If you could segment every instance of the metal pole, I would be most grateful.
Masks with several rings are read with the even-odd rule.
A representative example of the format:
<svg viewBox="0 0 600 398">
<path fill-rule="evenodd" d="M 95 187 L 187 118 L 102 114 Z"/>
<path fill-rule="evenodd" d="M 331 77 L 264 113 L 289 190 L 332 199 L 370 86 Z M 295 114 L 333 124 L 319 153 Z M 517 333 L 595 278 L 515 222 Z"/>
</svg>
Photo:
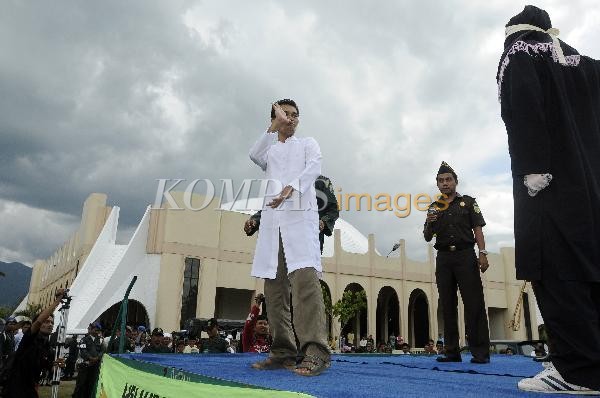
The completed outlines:
<svg viewBox="0 0 600 398">
<path fill-rule="evenodd" d="M 121 337 L 119 341 L 119 353 L 124 353 L 124 346 L 126 330 L 126 324 L 128 308 L 128 297 L 133 286 L 137 280 L 137 276 L 134 276 L 126 292 L 122 303 L 121 326 Z"/>
<path fill-rule="evenodd" d="M 70 305 L 72 297 L 70 296 L 64 296 L 62 303 L 62 307 L 60 308 L 61 318 L 59 325 L 57 328 L 57 344 L 55 352 L 55 364 L 58 358 L 62 358 L 63 351 L 66 334 L 66 330 Z M 52 391 L 52 398 L 58 398 L 58 387 L 59 387 L 62 370 L 59 366 L 53 366 Z"/>
<path fill-rule="evenodd" d="M 121 332 L 121 336 L 125 336 L 126 322 L 127 317 L 128 297 L 133 286 L 137 280 L 137 276 L 134 276 L 127 289 L 123 299 L 119 308 L 119 311 L 112 330 L 111 335 L 111 342 L 115 337 L 116 331 L 118 326 Z M 124 338 L 120 338 L 119 342 L 119 346 L 118 353 L 123 353 L 124 349 Z"/>
<path fill-rule="evenodd" d="M 111 340 L 112 342 L 115 337 L 115 335 L 118 323 L 121 318 L 123 307 L 121 302 L 117 316 L 115 319 L 115 320 L 111 333 Z"/>
<path fill-rule="evenodd" d="M 111 342 L 115 338 L 115 334 L 117 325 L 120 317 L 121 323 L 121 336 L 119 340 L 119 348 L 118 352 L 123 353 L 124 349 L 125 333 L 127 314 L 128 297 L 133 286 L 137 280 L 137 276 L 134 276 L 127 289 L 120 307 L 119 313 L 116 320 L 112 331 L 111 338 Z M 96 396 L 97 389 L 98 383 L 98 378 L 94 383 L 93 392 L 94 392 L 93 396 Z"/>
</svg>

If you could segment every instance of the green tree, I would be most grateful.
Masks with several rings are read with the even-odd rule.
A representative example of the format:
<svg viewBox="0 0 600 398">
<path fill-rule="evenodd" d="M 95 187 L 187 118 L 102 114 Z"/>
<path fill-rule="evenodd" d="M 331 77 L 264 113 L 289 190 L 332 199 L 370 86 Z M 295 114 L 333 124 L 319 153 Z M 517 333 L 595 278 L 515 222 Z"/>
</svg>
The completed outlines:
<svg viewBox="0 0 600 398">
<path fill-rule="evenodd" d="M 361 290 L 357 292 L 347 291 L 344 292 L 343 297 L 332 306 L 332 315 L 339 319 L 342 330 L 350 320 L 359 314 L 361 310 L 367 308 L 367 302 L 365 290 Z"/>
<path fill-rule="evenodd" d="M 32 321 L 43 309 L 41 304 L 36 304 L 28 303 L 25 309 L 15 312 L 15 316 L 24 316 L 30 318 Z"/>
<path fill-rule="evenodd" d="M 0 318 L 4 319 L 11 315 L 12 313 L 12 309 L 8 307 L 3 306 L 1 307 L 0 308 Z"/>
</svg>

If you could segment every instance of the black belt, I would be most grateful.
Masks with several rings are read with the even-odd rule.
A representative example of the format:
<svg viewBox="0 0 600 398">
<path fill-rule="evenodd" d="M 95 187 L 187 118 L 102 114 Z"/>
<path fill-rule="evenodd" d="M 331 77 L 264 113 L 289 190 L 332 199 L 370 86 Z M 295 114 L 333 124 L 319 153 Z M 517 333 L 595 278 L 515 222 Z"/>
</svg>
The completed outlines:
<svg viewBox="0 0 600 398">
<path fill-rule="evenodd" d="M 473 243 L 470 244 L 463 244 L 449 245 L 441 246 L 437 248 L 436 247 L 437 251 L 446 252 L 452 252 L 464 250 L 469 249 L 473 249 L 474 245 Z"/>
</svg>

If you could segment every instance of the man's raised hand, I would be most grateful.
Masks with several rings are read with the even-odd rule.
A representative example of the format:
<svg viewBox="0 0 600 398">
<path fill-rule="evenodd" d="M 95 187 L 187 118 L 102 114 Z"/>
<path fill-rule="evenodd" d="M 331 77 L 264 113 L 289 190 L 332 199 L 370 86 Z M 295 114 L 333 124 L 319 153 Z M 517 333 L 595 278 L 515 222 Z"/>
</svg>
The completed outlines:
<svg viewBox="0 0 600 398">
<path fill-rule="evenodd" d="M 61 288 L 57 290 L 55 294 L 55 300 L 58 302 L 60 302 L 66 294 L 66 289 L 62 288 Z"/>
<path fill-rule="evenodd" d="M 279 104 L 273 102 L 272 106 L 275 114 L 275 119 L 272 120 L 271 125 L 270 131 L 279 131 L 283 127 L 292 123 L 288 118 L 283 110 Z"/>
<path fill-rule="evenodd" d="M 284 111 L 278 103 L 273 103 L 273 108 L 275 112 L 275 119 L 277 119 L 282 122 L 288 124 L 291 122 L 286 115 Z"/>
</svg>

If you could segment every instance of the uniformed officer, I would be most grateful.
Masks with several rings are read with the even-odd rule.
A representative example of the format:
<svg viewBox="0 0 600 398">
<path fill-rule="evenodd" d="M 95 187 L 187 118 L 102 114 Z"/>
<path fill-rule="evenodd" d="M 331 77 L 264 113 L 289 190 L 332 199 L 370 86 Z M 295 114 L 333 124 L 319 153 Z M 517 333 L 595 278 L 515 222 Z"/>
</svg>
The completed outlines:
<svg viewBox="0 0 600 398">
<path fill-rule="evenodd" d="M 445 355 L 437 358 L 439 362 L 461 362 L 458 329 L 458 309 L 457 286 L 460 291 L 465 311 L 465 322 L 469 348 L 473 356 L 471 363 L 489 363 L 489 332 L 482 285 L 479 271 L 484 272 L 488 269 L 487 253 L 482 228 L 485 222 L 475 198 L 457 193 L 456 188 L 458 181 L 456 173 L 446 162 L 442 162 L 436 178 L 438 188 L 444 197 L 430 205 L 423 232 L 425 240 L 429 242 L 435 235 L 436 241 L 434 246 L 437 250 L 436 267 L 436 279 L 444 321 Z M 479 258 L 475 255 L 474 246 L 475 242 L 479 250 Z"/>
<path fill-rule="evenodd" d="M 208 322 L 206 327 L 206 331 L 209 337 L 202 345 L 204 353 L 226 353 L 228 348 L 229 344 L 226 340 L 219 335 L 218 330 L 218 323 L 215 318 L 211 318 Z"/>
<path fill-rule="evenodd" d="M 83 361 L 78 367 L 78 372 L 75 389 L 72 398 L 90 398 L 99 373 L 101 356 L 102 356 L 102 341 L 100 336 L 102 328 L 99 322 L 88 325 L 88 333 L 84 336 L 79 345 L 80 355 Z"/>
<path fill-rule="evenodd" d="M 319 218 L 319 233 L 320 249 L 322 254 L 325 235 L 331 236 L 333 232 L 335 223 L 339 216 L 338 204 L 331 181 L 328 177 L 321 175 L 315 180 L 315 186 L 317 197 L 317 202 Z M 259 228 L 261 216 L 261 211 L 258 211 L 245 223 L 244 230 L 248 236 L 253 235 Z"/>
<path fill-rule="evenodd" d="M 151 334 L 151 338 L 150 342 L 147 346 L 143 348 L 142 353 L 168 353 L 172 352 L 167 346 L 163 345 L 163 341 L 164 333 L 161 328 L 154 328 Z"/>
</svg>

